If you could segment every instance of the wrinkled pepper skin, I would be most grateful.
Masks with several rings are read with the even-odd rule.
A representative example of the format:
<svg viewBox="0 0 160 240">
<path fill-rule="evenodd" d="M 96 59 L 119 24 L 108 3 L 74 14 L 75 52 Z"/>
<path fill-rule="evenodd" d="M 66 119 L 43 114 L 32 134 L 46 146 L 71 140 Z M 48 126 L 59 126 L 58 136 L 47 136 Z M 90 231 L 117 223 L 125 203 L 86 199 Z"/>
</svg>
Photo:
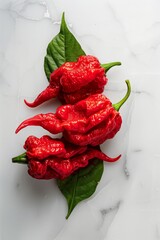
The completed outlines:
<svg viewBox="0 0 160 240">
<path fill-rule="evenodd" d="M 23 128 L 30 125 L 40 126 L 49 131 L 50 133 L 55 134 L 62 132 L 65 139 L 72 143 L 77 145 L 84 146 L 89 144 L 92 146 L 96 146 L 102 143 L 106 140 L 114 137 L 114 135 L 118 132 L 120 128 L 122 123 L 122 119 L 119 113 L 114 108 L 112 104 L 108 98 L 101 94 L 96 94 L 88 97 L 89 98 L 84 99 L 73 105 L 65 105 L 61 106 L 57 109 L 56 113 L 40 114 L 21 123 L 19 127 L 17 128 L 16 133 L 20 131 Z"/>
<path fill-rule="evenodd" d="M 67 62 L 53 72 L 50 76 L 50 82 L 46 89 L 40 93 L 33 103 L 28 103 L 25 99 L 25 103 L 30 107 L 35 107 L 41 104 L 50 99 L 57 97 L 61 100 L 62 103 L 66 103 L 73 104 L 83 99 L 84 99 L 92 94 L 98 93 L 102 93 L 107 82 L 108 81 L 105 75 L 105 70 L 100 64 L 97 58 L 93 56 L 88 55 L 86 56 L 80 56 L 76 62 Z"/>
<path fill-rule="evenodd" d="M 54 139 L 49 136 L 45 135 L 40 138 L 38 138 L 34 136 L 29 136 L 26 140 L 24 146 L 24 150 L 25 148 L 28 159 L 37 158 L 39 161 L 51 156 L 61 157 L 65 158 L 69 158 L 77 154 L 83 153 L 88 148 L 85 146 L 81 147 L 68 143 L 64 138 L 58 139 Z"/>
<path fill-rule="evenodd" d="M 63 142 L 56 139 L 52 139 L 52 138 L 48 136 L 44 136 L 40 138 L 38 138 L 34 136 L 29 136 L 25 142 L 24 147 L 27 151 L 27 157 L 30 158 L 36 158 L 40 160 L 44 160 L 43 159 L 53 155 L 56 156 L 60 156 L 66 153 Z"/>
<path fill-rule="evenodd" d="M 63 135 L 68 141 L 81 146 L 89 145 L 93 146 L 97 146 L 104 143 L 107 139 L 112 139 L 120 129 L 122 123 L 122 119 L 120 115 L 115 112 L 113 112 L 108 118 L 108 119 L 102 122 L 95 127 L 89 131 L 85 133 L 74 133 L 70 131 L 64 131 Z"/>
<path fill-rule="evenodd" d="M 103 161 L 109 162 L 113 162 L 117 161 L 120 157 L 112 158 L 109 157 L 103 153 L 102 153 L 100 149 L 87 146 L 77 146 L 73 144 L 67 142 L 64 138 L 59 139 L 53 139 L 48 136 L 44 136 L 39 139 L 38 137 L 31 136 L 26 139 L 24 146 L 28 160 L 28 172 L 33 178 L 40 179 L 51 179 L 55 178 L 62 179 L 66 178 L 72 174 L 75 171 L 88 165 L 89 161 L 94 158 L 97 158 Z"/>
</svg>

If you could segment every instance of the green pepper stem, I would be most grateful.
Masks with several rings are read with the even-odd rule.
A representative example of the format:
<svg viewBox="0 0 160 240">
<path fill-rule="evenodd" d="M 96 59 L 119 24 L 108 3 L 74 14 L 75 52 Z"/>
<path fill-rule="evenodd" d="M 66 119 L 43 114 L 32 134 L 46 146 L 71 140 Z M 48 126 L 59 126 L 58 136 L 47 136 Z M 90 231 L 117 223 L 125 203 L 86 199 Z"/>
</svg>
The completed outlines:
<svg viewBox="0 0 160 240">
<path fill-rule="evenodd" d="M 28 162 L 26 153 L 24 153 L 20 155 L 13 158 L 12 157 L 12 162 L 15 163 L 23 164 L 27 164 Z"/>
<path fill-rule="evenodd" d="M 101 64 L 101 68 L 102 66 L 105 70 L 105 73 L 107 73 L 107 71 L 111 68 L 115 66 L 117 66 L 121 65 L 121 62 L 110 62 L 112 63 Z"/>
<path fill-rule="evenodd" d="M 130 95 L 131 91 L 131 85 L 129 80 L 124 81 L 126 82 L 127 88 L 127 93 L 126 94 L 118 103 L 114 104 L 113 103 L 113 107 L 115 108 L 115 110 L 119 111 L 119 110 L 121 107 L 126 101 Z"/>
</svg>

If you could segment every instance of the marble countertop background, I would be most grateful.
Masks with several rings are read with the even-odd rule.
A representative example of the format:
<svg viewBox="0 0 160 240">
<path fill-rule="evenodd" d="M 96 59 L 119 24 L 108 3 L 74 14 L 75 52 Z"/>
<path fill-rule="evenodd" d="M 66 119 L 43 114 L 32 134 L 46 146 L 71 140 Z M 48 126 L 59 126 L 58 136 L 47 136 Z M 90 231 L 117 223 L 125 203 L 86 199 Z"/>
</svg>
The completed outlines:
<svg viewBox="0 0 160 240">
<path fill-rule="evenodd" d="M 160 20 L 160 0 L 79 0 L 75 1 L 71 0 L 0 0 L 0 157 L 0 240 L 132 240 L 156 240 L 160 239 L 160 112 Z M 67 22 L 71 30 L 79 41 L 86 53 L 97 56 L 102 63 L 114 61 L 122 61 L 122 66 L 111 69 L 108 74 L 109 82 L 105 90 L 106 95 L 115 103 L 124 95 L 126 88 L 124 80 L 130 79 L 132 86 L 132 94 L 129 100 L 122 108 L 123 123 L 122 128 L 114 140 L 107 141 L 102 147 L 105 152 L 112 156 L 122 153 L 122 157 L 120 161 L 113 164 L 105 164 L 105 170 L 101 181 L 94 195 L 77 206 L 68 220 L 65 219 L 67 208 L 65 200 L 59 191 L 54 181 L 38 181 L 28 176 L 25 166 L 13 164 L 11 158 L 23 152 L 23 144 L 27 136 L 31 134 L 41 136 L 45 131 L 39 128 L 28 128 L 16 135 L 14 131 L 21 121 L 28 117 L 40 112 L 54 111 L 52 102 L 33 110 L 26 107 L 23 102 L 24 97 L 31 101 L 48 84 L 43 69 L 43 61 L 48 43 L 59 30 L 61 15 L 64 10 Z"/>
</svg>

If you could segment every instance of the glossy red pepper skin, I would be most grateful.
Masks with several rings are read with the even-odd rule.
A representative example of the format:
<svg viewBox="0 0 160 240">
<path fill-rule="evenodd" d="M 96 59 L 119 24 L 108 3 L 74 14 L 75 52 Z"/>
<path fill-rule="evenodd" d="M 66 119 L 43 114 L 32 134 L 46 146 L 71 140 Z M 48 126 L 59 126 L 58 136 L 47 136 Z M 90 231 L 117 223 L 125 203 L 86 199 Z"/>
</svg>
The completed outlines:
<svg viewBox="0 0 160 240">
<path fill-rule="evenodd" d="M 120 157 L 112 158 L 109 157 L 103 153 L 98 149 L 87 146 L 81 147 L 67 142 L 64 138 L 57 140 L 58 139 L 53 139 L 48 136 L 44 136 L 39 139 L 33 136 L 29 136 L 26 141 L 24 147 L 26 150 L 26 154 L 28 158 L 28 173 L 33 177 L 39 179 L 50 179 L 54 178 L 63 179 L 71 175 L 72 173 L 80 168 L 87 166 L 90 160 L 94 158 L 97 158 L 103 161 L 109 162 L 113 162 L 117 161 Z"/>
<path fill-rule="evenodd" d="M 34 158 L 39 160 L 39 161 L 43 160 L 48 157 L 55 156 L 53 157 L 58 157 L 69 158 L 76 155 L 76 154 L 80 154 L 87 150 L 87 146 L 81 147 L 68 143 L 64 138 L 58 139 L 54 139 L 49 136 L 45 135 L 40 138 L 38 138 L 34 136 L 29 136 L 26 140 L 24 146 L 25 151 L 26 149 L 26 154 L 28 158 L 29 159 L 30 159 Z"/>
<path fill-rule="evenodd" d="M 75 144 L 83 146 L 89 144 L 93 146 L 98 145 L 102 143 L 106 140 L 114 137 L 114 136 L 119 130 L 121 126 L 122 120 L 120 114 L 113 108 L 112 104 L 108 98 L 101 94 L 90 95 L 87 99 L 82 100 L 77 103 L 73 105 L 68 105 L 60 106 L 57 110 L 55 114 L 51 113 L 45 114 L 39 114 L 34 117 L 24 121 L 17 129 L 16 133 L 25 127 L 31 125 L 40 126 L 54 134 L 58 133 L 63 132 L 64 137 L 69 141 Z"/>
<path fill-rule="evenodd" d="M 71 142 L 80 146 L 90 145 L 93 146 L 97 146 L 104 143 L 107 139 L 112 139 L 120 129 L 122 123 L 122 119 L 120 115 L 115 112 L 113 112 L 109 117 L 108 119 L 102 122 L 95 127 L 89 131 L 85 133 L 74 133 L 70 131 L 64 131 L 63 135 L 67 141 Z"/>
<path fill-rule="evenodd" d="M 50 81 L 49 85 L 45 90 L 40 93 L 33 103 L 29 103 L 25 101 L 26 104 L 31 107 L 35 107 L 50 99 L 57 97 L 61 100 L 62 103 L 66 103 L 73 104 L 87 97 L 92 94 L 98 93 L 102 93 L 107 82 L 108 81 L 105 75 L 105 70 L 101 66 L 97 58 L 89 55 L 87 56 L 80 56 L 76 62 L 67 62 L 53 72 L 50 77 Z"/>
</svg>

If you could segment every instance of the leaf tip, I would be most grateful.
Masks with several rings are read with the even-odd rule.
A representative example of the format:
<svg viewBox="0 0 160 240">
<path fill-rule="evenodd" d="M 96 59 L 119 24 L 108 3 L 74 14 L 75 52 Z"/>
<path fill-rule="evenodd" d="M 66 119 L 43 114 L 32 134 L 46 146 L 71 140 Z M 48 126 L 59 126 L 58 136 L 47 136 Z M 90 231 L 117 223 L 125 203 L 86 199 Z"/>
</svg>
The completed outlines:
<svg viewBox="0 0 160 240">
<path fill-rule="evenodd" d="M 67 221 L 72 212 L 75 207 L 74 205 L 74 207 L 70 207 L 68 208 L 68 212 L 65 218 L 66 218 Z"/>
<path fill-rule="evenodd" d="M 63 12 L 62 15 L 61 21 L 61 25 L 65 25 L 64 24 L 66 25 L 65 16 L 65 12 Z"/>
<path fill-rule="evenodd" d="M 60 32 L 62 33 L 65 31 L 63 30 L 67 28 L 67 25 L 65 19 L 65 12 L 63 12 L 62 15 L 61 21 Z"/>
<path fill-rule="evenodd" d="M 65 12 L 62 12 L 62 21 L 65 21 Z"/>
<path fill-rule="evenodd" d="M 67 221 L 70 215 L 70 213 L 68 213 L 65 218 L 66 218 Z"/>
</svg>

